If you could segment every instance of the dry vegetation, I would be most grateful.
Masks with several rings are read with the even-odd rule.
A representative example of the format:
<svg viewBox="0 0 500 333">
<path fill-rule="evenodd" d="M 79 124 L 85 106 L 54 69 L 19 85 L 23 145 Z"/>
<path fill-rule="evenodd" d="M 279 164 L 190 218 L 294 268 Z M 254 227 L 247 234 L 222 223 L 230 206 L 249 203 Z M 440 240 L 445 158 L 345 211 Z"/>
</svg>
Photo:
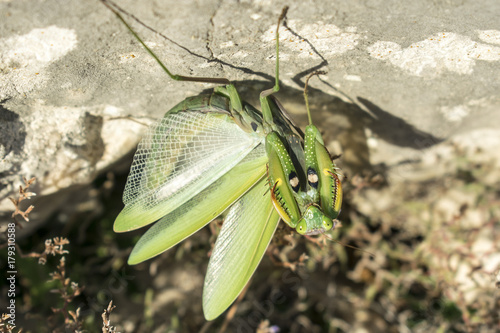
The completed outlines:
<svg viewBox="0 0 500 333">
<path fill-rule="evenodd" d="M 112 223 L 120 208 L 120 197 L 125 175 L 114 178 L 107 175 L 97 181 L 88 200 L 99 207 L 103 214 L 82 225 L 85 214 L 76 212 L 65 225 L 60 224 L 57 216 L 39 231 L 18 242 L 17 329 L 9 330 L 4 316 L 0 325 L 1 332 L 39 332 L 255 332 L 428 332 L 497 332 L 500 328 L 499 226 L 500 212 L 499 177 L 491 177 L 496 170 L 493 164 L 472 162 L 465 157 L 450 164 L 442 174 L 427 177 L 405 178 L 395 187 L 382 171 L 374 175 L 350 177 L 345 183 L 346 198 L 341 216 L 343 226 L 332 233 L 333 242 L 325 236 L 306 238 L 293 233 L 282 223 L 246 293 L 223 316 L 210 323 L 204 321 L 201 306 L 201 289 L 209 255 L 221 223 L 220 219 L 165 254 L 132 268 L 126 264 L 129 249 L 142 232 L 119 235 L 112 233 Z M 27 182 L 18 199 L 14 200 L 18 227 L 27 222 L 29 211 L 18 207 L 29 186 Z M 115 303 L 118 307 L 113 313 L 113 327 L 110 320 Z M 344 245 L 356 246 L 359 251 Z M 21 254 L 25 251 L 42 251 Z"/>
</svg>

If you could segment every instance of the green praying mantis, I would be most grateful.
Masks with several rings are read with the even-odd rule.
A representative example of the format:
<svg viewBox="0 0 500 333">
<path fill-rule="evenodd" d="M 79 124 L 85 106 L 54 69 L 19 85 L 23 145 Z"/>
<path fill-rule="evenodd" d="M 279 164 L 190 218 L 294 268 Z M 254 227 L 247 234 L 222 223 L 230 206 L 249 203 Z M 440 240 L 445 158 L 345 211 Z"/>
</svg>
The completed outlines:
<svg viewBox="0 0 500 333">
<path fill-rule="evenodd" d="M 225 79 L 190 77 L 173 75 L 119 14 L 120 9 L 107 0 L 101 0 L 122 22 L 172 79 L 223 84 L 215 88 L 213 93 L 187 98 L 167 112 L 162 119 L 150 127 L 137 148 L 123 196 L 125 206 L 116 219 L 114 226 L 116 232 L 130 231 L 156 222 L 140 239 L 131 252 L 128 263 L 137 264 L 164 252 L 191 235 L 227 210 L 226 216 L 209 261 L 203 292 L 203 309 L 206 320 L 214 320 L 231 305 L 249 281 L 268 247 L 280 219 L 302 235 L 313 235 L 326 232 L 334 227 L 341 208 L 342 192 L 338 171 L 324 144 L 320 132 L 312 123 L 307 96 L 307 86 L 309 78 L 322 72 L 312 73 L 306 80 L 304 92 L 309 121 L 304 133 L 295 125 L 273 94 L 279 91 L 279 28 L 288 8 L 283 9 L 276 30 L 276 70 L 274 87 L 260 93 L 261 112 L 241 100 L 234 86 Z"/>
</svg>

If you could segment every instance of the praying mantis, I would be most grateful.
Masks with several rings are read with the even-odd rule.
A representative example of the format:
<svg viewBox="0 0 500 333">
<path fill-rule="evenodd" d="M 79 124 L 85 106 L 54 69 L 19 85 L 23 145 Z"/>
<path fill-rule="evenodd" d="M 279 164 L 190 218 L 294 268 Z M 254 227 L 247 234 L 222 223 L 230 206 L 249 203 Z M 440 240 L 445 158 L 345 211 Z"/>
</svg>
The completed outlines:
<svg viewBox="0 0 500 333">
<path fill-rule="evenodd" d="M 116 219 L 114 225 L 115 232 L 128 232 L 156 222 L 140 239 L 131 252 L 128 263 L 137 264 L 164 252 L 188 237 L 225 212 L 226 216 L 209 261 L 203 292 L 203 309 L 206 320 L 214 320 L 233 303 L 250 279 L 261 260 L 273 236 L 280 219 L 300 234 L 309 235 L 324 233 L 334 228 L 342 205 L 342 189 L 338 170 L 326 148 L 319 131 L 313 124 L 308 105 L 307 86 L 309 78 L 324 72 L 313 72 L 306 80 L 304 94 L 309 121 L 304 133 L 293 122 L 274 95 L 279 91 L 279 28 L 288 8 L 284 8 L 278 20 L 276 32 L 276 57 L 275 86 L 260 93 L 261 112 L 242 100 L 235 87 L 226 79 L 181 76 L 172 73 L 134 31 L 119 13 L 120 9 L 108 0 L 101 0 L 127 28 L 173 80 L 203 82 L 221 84 L 212 93 L 187 98 L 167 112 L 164 117 L 150 127 L 140 143 L 134 158 L 123 196 L 125 206 Z"/>
</svg>

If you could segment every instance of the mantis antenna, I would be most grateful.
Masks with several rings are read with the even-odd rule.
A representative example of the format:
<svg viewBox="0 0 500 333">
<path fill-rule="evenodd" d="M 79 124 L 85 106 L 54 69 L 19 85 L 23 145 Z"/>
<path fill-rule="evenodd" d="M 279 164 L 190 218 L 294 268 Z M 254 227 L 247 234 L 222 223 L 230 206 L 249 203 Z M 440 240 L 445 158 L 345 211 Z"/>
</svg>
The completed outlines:
<svg viewBox="0 0 500 333">
<path fill-rule="evenodd" d="M 308 88 L 308 83 L 311 77 L 316 76 L 323 75 L 327 73 L 324 71 L 315 71 L 307 76 L 305 83 L 304 90 L 303 94 L 304 94 L 305 103 L 308 117 L 309 122 L 310 126 L 312 123 L 312 119 L 309 106 L 307 90 Z"/>
</svg>

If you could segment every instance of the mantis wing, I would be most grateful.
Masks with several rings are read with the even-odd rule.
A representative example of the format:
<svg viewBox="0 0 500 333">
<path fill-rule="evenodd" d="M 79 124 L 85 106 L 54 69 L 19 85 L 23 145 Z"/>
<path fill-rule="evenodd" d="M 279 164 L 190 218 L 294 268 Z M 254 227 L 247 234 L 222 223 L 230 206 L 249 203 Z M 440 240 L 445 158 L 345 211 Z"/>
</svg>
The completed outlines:
<svg viewBox="0 0 500 333">
<path fill-rule="evenodd" d="M 157 220 L 179 207 L 212 184 L 235 166 L 262 141 L 262 137 L 243 131 L 227 113 L 219 113 L 208 107 L 202 112 L 189 110 L 175 113 L 168 113 L 158 122 L 151 126 L 139 145 L 132 164 L 123 197 L 125 206 L 115 221 L 114 228 L 115 232 L 123 232 L 139 228 Z"/>
<path fill-rule="evenodd" d="M 218 237 L 209 263 L 204 285 L 203 298 L 203 307 L 206 320 L 213 320 L 228 308 L 240 293 L 250 279 L 263 256 L 273 236 L 279 220 L 279 215 L 273 208 L 270 197 L 267 179 L 263 178 L 255 186 L 230 208 Z"/>
<path fill-rule="evenodd" d="M 260 145 L 225 175 L 218 179 L 207 188 L 178 208 L 161 219 L 148 230 L 140 239 L 135 246 L 128 260 L 128 264 L 137 264 L 161 253 L 185 239 L 222 213 L 235 201 L 265 175 L 267 158 L 263 145 Z"/>
</svg>

